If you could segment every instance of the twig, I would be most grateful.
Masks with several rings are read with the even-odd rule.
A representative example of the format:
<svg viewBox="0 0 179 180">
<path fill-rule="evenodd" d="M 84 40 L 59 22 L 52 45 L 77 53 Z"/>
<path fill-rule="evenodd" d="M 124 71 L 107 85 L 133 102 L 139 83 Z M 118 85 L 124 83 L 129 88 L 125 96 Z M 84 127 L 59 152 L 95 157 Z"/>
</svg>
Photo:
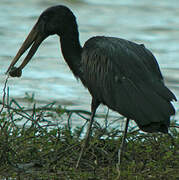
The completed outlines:
<svg viewBox="0 0 179 180">
<path fill-rule="evenodd" d="M 2 106 L 0 111 L 0 115 L 1 114 L 5 106 L 5 102 L 6 92 L 6 88 L 9 76 L 9 74 L 6 79 L 4 84 L 3 93 Z"/>
<path fill-rule="evenodd" d="M 177 125 L 172 125 L 169 127 L 175 128 L 179 128 L 179 126 Z"/>
</svg>

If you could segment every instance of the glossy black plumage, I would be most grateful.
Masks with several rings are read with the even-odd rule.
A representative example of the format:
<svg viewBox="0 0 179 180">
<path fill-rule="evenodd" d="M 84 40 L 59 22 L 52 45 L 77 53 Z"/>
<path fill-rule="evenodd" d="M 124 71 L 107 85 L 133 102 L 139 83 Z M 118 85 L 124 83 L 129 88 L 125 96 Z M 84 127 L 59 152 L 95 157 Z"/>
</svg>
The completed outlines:
<svg viewBox="0 0 179 180">
<path fill-rule="evenodd" d="M 146 132 L 167 132 L 170 121 L 170 116 L 175 114 L 175 110 L 170 102 L 171 101 L 176 99 L 172 92 L 164 85 L 162 76 L 159 67 L 155 58 L 149 50 L 144 47 L 144 45 L 139 45 L 135 43 L 122 39 L 110 37 L 102 37 L 98 36 L 90 39 L 84 44 L 82 55 L 82 65 L 84 84 L 89 90 L 93 97 L 110 108 L 131 119 L 135 120 L 139 127 Z"/>
</svg>

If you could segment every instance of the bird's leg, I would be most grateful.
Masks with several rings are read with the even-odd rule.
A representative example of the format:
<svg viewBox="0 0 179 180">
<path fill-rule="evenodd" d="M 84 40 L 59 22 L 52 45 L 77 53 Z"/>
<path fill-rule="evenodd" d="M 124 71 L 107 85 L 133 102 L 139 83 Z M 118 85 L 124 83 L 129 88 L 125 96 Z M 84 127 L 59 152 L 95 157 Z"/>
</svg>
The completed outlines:
<svg viewBox="0 0 179 180">
<path fill-rule="evenodd" d="M 91 133 L 92 125 L 94 121 L 94 117 L 96 112 L 97 107 L 99 106 L 99 102 L 95 101 L 97 100 L 92 99 L 91 108 L 91 116 L 89 122 L 88 128 L 86 133 L 84 143 L 82 145 L 80 153 L 76 166 L 76 168 L 78 168 L 80 161 L 84 152 L 86 147 L 87 147 L 90 137 Z"/>
<path fill-rule="evenodd" d="M 118 165 L 117 163 L 118 168 L 120 168 L 122 161 L 124 151 L 125 145 L 125 141 L 127 133 L 129 121 L 129 118 L 127 118 L 127 119 L 124 132 L 121 145 L 120 144 L 120 148 L 118 152 Z"/>
</svg>

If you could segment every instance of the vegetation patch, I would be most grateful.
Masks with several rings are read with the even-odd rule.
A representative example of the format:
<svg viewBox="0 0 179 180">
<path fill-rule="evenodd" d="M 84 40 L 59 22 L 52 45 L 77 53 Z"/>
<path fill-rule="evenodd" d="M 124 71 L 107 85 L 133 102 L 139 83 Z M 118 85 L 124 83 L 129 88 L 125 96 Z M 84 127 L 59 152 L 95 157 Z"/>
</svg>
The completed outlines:
<svg viewBox="0 0 179 180">
<path fill-rule="evenodd" d="M 89 120 L 90 112 L 79 110 L 70 110 L 61 106 L 51 103 L 40 106 L 36 105 L 34 97 L 27 94 L 25 99 L 28 101 L 28 107 L 22 106 L 17 100 L 8 98 L 6 103 L 1 102 L 2 107 L 0 117 L 0 179 L 69 179 L 96 180 L 107 179 L 111 180 L 118 179 L 135 179 L 140 180 L 145 179 L 151 179 L 174 180 L 179 179 L 179 143 L 178 126 L 175 120 L 172 121 L 170 129 L 171 136 L 158 133 L 147 134 L 133 128 L 129 129 L 125 151 L 122 165 L 119 170 L 116 165 L 118 161 L 118 151 L 122 138 L 122 132 L 117 128 L 110 125 L 113 123 L 103 116 L 97 115 L 96 120 L 93 127 L 93 131 L 90 143 L 82 158 L 78 169 L 75 168 L 83 141 L 84 133 L 84 128 Z M 72 127 L 71 122 L 80 120 L 85 121 L 81 127 Z M 104 123 L 98 123 L 98 119 L 103 119 Z"/>
</svg>

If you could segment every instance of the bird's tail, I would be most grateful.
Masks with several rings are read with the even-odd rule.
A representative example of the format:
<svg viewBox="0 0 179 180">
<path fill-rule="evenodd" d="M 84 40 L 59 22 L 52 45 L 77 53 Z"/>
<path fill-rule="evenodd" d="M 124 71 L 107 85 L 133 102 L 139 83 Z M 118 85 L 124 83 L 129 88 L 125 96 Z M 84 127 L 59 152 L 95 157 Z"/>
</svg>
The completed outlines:
<svg viewBox="0 0 179 180">
<path fill-rule="evenodd" d="M 170 125 L 170 116 L 175 115 L 175 110 L 171 102 L 171 101 L 175 100 L 176 101 L 177 100 L 174 94 L 162 83 L 158 83 L 154 84 L 152 83 L 150 87 L 150 88 L 144 85 L 146 84 L 143 84 L 139 89 L 145 100 L 141 106 L 139 106 L 141 111 L 143 112 L 143 118 L 146 118 L 146 121 L 142 119 L 138 120 L 139 119 L 135 119 L 136 122 L 140 129 L 146 132 L 157 132 L 168 133 L 168 129 Z M 143 108 L 146 108 L 147 106 L 147 111 Z"/>
<path fill-rule="evenodd" d="M 175 110 L 171 102 L 176 99 L 175 95 L 161 82 L 152 83 L 146 82 L 142 82 L 134 84 L 130 81 L 124 81 L 121 88 L 114 88 L 117 89 L 110 97 L 110 103 L 106 103 L 111 109 L 115 110 L 126 117 L 135 121 L 140 129 L 146 132 L 159 132 L 168 133 L 168 129 L 170 125 L 170 117 L 175 114 Z"/>
</svg>

